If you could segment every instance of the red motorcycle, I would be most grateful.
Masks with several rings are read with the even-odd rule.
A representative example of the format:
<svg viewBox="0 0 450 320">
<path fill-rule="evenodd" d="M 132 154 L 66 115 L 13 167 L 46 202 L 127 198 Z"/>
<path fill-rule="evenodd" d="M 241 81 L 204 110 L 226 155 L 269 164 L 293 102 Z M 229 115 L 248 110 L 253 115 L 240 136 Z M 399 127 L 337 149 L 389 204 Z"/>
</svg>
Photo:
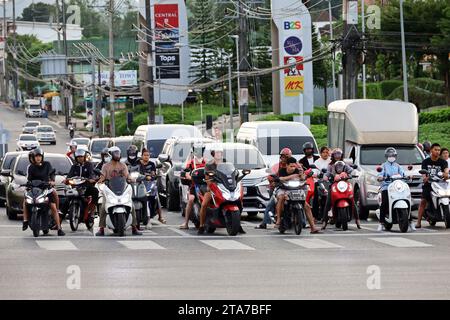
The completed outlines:
<svg viewBox="0 0 450 320">
<path fill-rule="evenodd" d="M 343 172 L 335 175 L 331 187 L 331 205 L 333 217 L 334 221 L 336 221 L 336 228 L 342 228 L 345 232 L 348 228 L 348 223 L 351 219 L 354 212 L 354 193 L 353 188 L 349 180 L 358 177 L 345 173 L 347 172 Z"/>
<path fill-rule="evenodd" d="M 205 172 L 203 168 L 192 171 L 192 177 L 195 185 L 196 193 L 196 198 L 194 203 L 193 212 L 194 220 L 200 221 L 200 210 L 206 190 L 206 184 L 204 178 L 205 173 L 213 181 L 208 185 L 212 196 L 212 200 L 207 210 L 205 224 L 205 228 L 208 233 L 214 233 L 217 228 L 226 228 L 228 234 L 232 236 L 237 235 L 240 229 L 240 224 L 242 209 L 243 187 L 242 189 L 241 180 L 250 173 L 250 170 L 244 170 L 241 176 L 232 163 L 222 163 L 217 166 L 216 172 Z"/>
</svg>

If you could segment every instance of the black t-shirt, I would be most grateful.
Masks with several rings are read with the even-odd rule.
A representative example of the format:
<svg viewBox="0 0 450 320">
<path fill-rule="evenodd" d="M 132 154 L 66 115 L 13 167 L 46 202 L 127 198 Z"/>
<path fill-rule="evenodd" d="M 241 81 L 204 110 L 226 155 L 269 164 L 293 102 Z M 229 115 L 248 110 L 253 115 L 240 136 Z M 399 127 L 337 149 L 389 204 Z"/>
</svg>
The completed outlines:
<svg viewBox="0 0 450 320">
<path fill-rule="evenodd" d="M 42 161 L 42 165 L 30 164 L 28 167 L 27 173 L 27 177 L 28 181 L 39 180 L 46 182 L 53 181 L 54 181 L 55 177 L 54 174 L 50 174 L 53 170 L 53 169 L 50 163 L 46 161 Z"/>
<path fill-rule="evenodd" d="M 431 175 L 436 175 L 441 172 L 444 173 L 445 169 L 448 168 L 448 162 L 444 160 L 439 158 L 437 161 L 433 161 L 430 157 L 425 159 L 422 163 L 422 169 L 427 170 L 430 174 Z M 424 186 L 428 186 L 430 185 L 429 181 L 428 183 L 424 183 Z"/>
<path fill-rule="evenodd" d="M 287 168 L 283 168 L 279 169 L 279 177 L 285 177 L 295 174 L 300 174 L 300 170 L 297 168 L 291 173 L 289 173 L 287 172 Z"/>
<path fill-rule="evenodd" d="M 150 161 L 146 164 L 142 164 L 144 163 L 140 162 L 139 172 L 142 174 L 149 174 L 156 171 L 156 166 L 154 162 Z"/>
<path fill-rule="evenodd" d="M 306 170 L 310 168 L 310 164 L 309 160 L 306 156 L 299 160 L 299 162 L 303 167 Z M 311 159 L 312 165 L 319 157 L 315 155 L 313 155 Z"/>
</svg>

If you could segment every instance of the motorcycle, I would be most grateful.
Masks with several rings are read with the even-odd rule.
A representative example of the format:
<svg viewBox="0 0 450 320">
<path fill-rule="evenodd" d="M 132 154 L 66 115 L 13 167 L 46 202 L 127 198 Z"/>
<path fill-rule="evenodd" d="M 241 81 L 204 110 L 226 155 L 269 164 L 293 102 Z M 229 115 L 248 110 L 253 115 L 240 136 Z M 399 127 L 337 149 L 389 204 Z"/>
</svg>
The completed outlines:
<svg viewBox="0 0 450 320">
<path fill-rule="evenodd" d="M 90 196 L 86 198 L 85 195 L 87 179 L 82 177 L 73 177 L 67 180 L 67 184 L 71 187 L 65 192 L 69 202 L 68 212 L 69 214 L 69 220 L 70 226 L 72 231 L 76 231 L 78 228 L 80 222 L 85 223 L 87 229 L 91 230 L 94 224 L 94 220 L 95 204 L 92 203 L 92 197 Z"/>
<path fill-rule="evenodd" d="M 385 218 L 384 228 L 389 231 L 392 229 L 393 224 L 398 224 L 401 231 L 403 233 L 407 232 L 409 227 L 409 222 L 411 218 L 411 205 L 412 203 L 409 185 L 405 182 L 410 180 L 409 178 L 398 175 L 386 176 L 383 181 L 390 182 L 388 188 L 389 210 L 389 214 Z M 381 209 L 382 202 L 382 194 L 380 189 L 378 196 L 378 202 Z M 376 172 L 382 172 L 382 168 L 378 167 Z M 380 220 L 379 212 L 377 210 L 377 216 Z M 411 170 L 412 166 L 408 169 Z"/>
<path fill-rule="evenodd" d="M 348 174 L 344 172 L 343 173 L 337 174 L 333 177 L 333 181 L 331 185 L 331 204 L 333 219 L 335 221 L 337 229 L 342 227 L 344 231 L 348 230 L 348 223 L 352 218 L 352 213 L 354 209 L 354 193 L 353 188 L 349 180 L 358 177 L 356 176 Z"/>
<path fill-rule="evenodd" d="M 147 216 L 144 220 L 144 225 L 147 225 L 149 220 L 150 219 L 156 216 L 157 212 L 158 202 L 157 176 L 151 177 L 150 175 L 150 180 L 146 179 L 144 183 L 146 190 L 146 194 L 148 207 Z"/>
<path fill-rule="evenodd" d="M 41 230 L 42 230 L 44 235 L 48 234 L 51 228 L 52 222 L 50 211 L 50 205 L 49 201 L 48 196 L 51 192 L 51 187 L 49 183 L 39 180 L 33 180 L 24 185 L 27 188 L 25 194 L 25 199 L 29 214 L 30 214 L 29 221 L 29 226 L 33 233 L 33 237 L 38 237 Z"/>
<path fill-rule="evenodd" d="M 130 184 L 133 193 L 132 197 L 133 205 L 136 215 L 138 229 L 141 223 L 147 226 L 148 222 L 148 215 L 143 213 L 147 210 L 143 207 L 147 205 L 147 191 L 144 182 L 147 176 L 135 171 L 130 174 L 132 181 Z"/>
<path fill-rule="evenodd" d="M 125 230 L 131 226 L 132 222 L 132 216 L 131 212 L 133 204 L 132 200 L 133 190 L 124 177 L 115 177 L 98 186 L 103 195 L 103 200 L 105 203 L 105 209 L 107 214 L 106 221 L 107 226 L 117 234 L 120 236 L 124 236 Z"/>
<path fill-rule="evenodd" d="M 441 172 L 437 174 L 433 174 L 426 170 L 419 170 L 420 173 L 428 176 L 430 181 L 432 190 L 431 195 L 431 202 L 429 202 L 427 207 L 425 210 L 425 216 L 429 222 L 432 227 L 438 222 L 443 221 L 447 229 L 450 228 L 450 180 L 445 180 Z"/>
<path fill-rule="evenodd" d="M 250 174 L 250 170 L 244 170 L 241 176 L 232 163 L 222 163 L 217 166 L 216 172 L 205 172 L 212 181 L 209 185 L 212 197 L 212 200 L 207 210 L 205 225 L 207 233 L 214 233 L 217 228 L 226 228 L 228 234 L 232 236 L 237 235 L 240 229 L 240 222 L 242 210 L 242 205 L 243 191 L 241 181 L 246 175 Z M 205 173 L 204 168 L 192 170 L 192 177 L 194 181 L 196 190 L 196 198 L 193 209 L 192 218 L 194 223 L 198 224 L 200 220 L 200 209 L 206 190 L 206 185 L 203 178 Z"/>
<path fill-rule="evenodd" d="M 69 134 L 71 139 L 75 138 L 74 137 L 74 128 L 71 124 L 71 126 L 69 126 Z"/>
<path fill-rule="evenodd" d="M 302 180 L 292 180 L 281 182 L 277 176 L 272 176 L 277 184 L 277 188 L 285 191 L 287 198 L 281 218 L 281 223 L 279 227 L 279 232 L 283 234 L 294 227 L 295 235 L 300 235 L 303 227 L 305 224 L 306 219 L 304 211 L 304 205 L 306 200 L 306 196 L 309 189 L 307 182 Z"/>
</svg>

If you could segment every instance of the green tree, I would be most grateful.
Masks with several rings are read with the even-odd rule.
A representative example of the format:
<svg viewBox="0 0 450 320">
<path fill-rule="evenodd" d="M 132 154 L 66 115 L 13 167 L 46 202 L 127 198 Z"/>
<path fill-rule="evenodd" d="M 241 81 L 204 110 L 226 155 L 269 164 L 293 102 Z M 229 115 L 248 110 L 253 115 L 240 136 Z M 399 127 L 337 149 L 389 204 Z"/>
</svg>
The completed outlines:
<svg viewBox="0 0 450 320">
<path fill-rule="evenodd" d="M 443 17 L 439 20 L 437 24 L 440 29 L 440 34 L 433 36 L 431 40 L 433 44 L 442 49 L 438 55 L 440 63 L 439 64 L 439 69 L 444 78 L 446 90 L 447 100 L 447 104 L 450 105 L 450 65 L 449 61 L 450 47 L 450 4 L 445 10 Z"/>
<path fill-rule="evenodd" d="M 315 87 L 320 88 L 324 90 L 324 97 L 325 105 L 328 105 L 327 100 L 327 88 L 332 84 L 331 63 L 330 58 L 325 58 L 327 59 L 322 59 L 313 61 L 313 83 Z M 312 52 L 319 52 L 323 44 L 320 42 L 318 33 L 315 26 L 313 26 L 312 43 Z"/>
<path fill-rule="evenodd" d="M 33 3 L 24 9 L 22 13 L 22 16 L 18 18 L 18 20 L 25 21 L 45 22 L 54 21 L 56 18 L 56 6 L 41 2 Z"/>
</svg>

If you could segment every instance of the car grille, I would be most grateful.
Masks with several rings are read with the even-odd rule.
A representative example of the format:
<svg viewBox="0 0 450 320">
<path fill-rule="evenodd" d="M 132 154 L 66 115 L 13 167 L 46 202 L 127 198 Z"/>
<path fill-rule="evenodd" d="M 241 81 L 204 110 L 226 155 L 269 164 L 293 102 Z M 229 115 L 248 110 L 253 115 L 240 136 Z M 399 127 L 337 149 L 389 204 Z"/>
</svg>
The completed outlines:
<svg viewBox="0 0 450 320">
<path fill-rule="evenodd" d="M 247 191 L 245 195 L 244 194 L 244 198 L 246 196 L 255 197 L 253 196 L 258 196 L 257 189 L 256 187 L 252 186 L 250 187 L 246 187 L 246 191 Z"/>
<path fill-rule="evenodd" d="M 262 179 L 261 178 L 245 179 L 245 177 L 242 181 L 242 185 L 245 187 L 252 186 L 254 186 L 262 181 Z"/>
</svg>

